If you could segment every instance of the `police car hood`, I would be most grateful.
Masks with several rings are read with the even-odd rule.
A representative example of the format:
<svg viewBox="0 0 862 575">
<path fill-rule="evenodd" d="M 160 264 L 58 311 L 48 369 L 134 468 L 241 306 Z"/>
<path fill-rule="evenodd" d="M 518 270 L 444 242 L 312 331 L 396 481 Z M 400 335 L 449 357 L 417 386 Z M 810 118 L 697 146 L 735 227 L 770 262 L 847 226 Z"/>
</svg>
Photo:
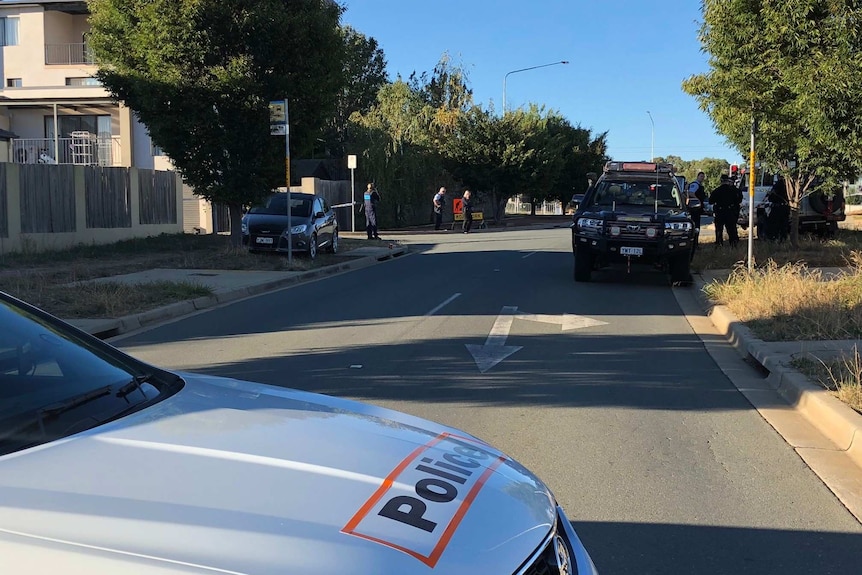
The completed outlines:
<svg viewBox="0 0 862 575">
<path fill-rule="evenodd" d="M 56 552 L 64 565 L 77 565 L 83 556 L 97 572 L 104 572 L 108 561 L 135 564 L 128 571 L 111 563 L 112 573 L 147 573 L 146 565 L 172 568 L 161 572 L 300 573 L 309 574 L 428 573 L 513 573 L 546 538 L 555 520 L 555 504 L 546 487 L 523 467 L 480 441 L 455 430 L 408 415 L 350 401 L 259 384 L 184 374 L 185 387 L 173 396 L 142 411 L 58 442 L 0 457 L 0 555 L 12 565 L 28 565 L 27 548 L 42 562 Z"/>
</svg>

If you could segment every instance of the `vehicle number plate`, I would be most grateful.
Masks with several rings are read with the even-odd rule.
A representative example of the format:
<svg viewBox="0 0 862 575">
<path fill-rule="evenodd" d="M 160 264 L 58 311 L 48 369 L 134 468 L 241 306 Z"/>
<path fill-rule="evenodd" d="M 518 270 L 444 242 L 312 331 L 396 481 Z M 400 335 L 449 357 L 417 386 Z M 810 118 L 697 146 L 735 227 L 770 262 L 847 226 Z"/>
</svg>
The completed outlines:
<svg viewBox="0 0 862 575">
<path fill-rule="evenodd" d="M 269 237 L 259 237 L 257 238 L 256 239 L 256 243 L 261 244 L 273 244 L 273 238 Z"/>
<path fill-rule="evenodd" d="M 643 248 L 639 247 L 620 247 L 620 255 L 637 256 L 643 256 Z"/>
</svg>

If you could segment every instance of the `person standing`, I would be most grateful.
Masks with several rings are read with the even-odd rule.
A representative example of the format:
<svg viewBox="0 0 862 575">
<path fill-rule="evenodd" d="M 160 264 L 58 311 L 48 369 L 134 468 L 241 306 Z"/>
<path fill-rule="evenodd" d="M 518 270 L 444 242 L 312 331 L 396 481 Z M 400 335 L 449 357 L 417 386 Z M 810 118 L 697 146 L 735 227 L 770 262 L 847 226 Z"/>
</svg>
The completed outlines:
<svg viewBox="0 0 862 575">
<path fill-rule="evenodd" d="M 443 211 L 446 191 L 447 191 L 445 187 L 440 187 L 438 192 L 433 198 L 433 206 L 435 217 L 435 224 L 434 231 L 441 231 L 442 227 Z"/>
<path fill-rule="evenodd" d="M 364 204 L 364 208 L 366 219 L 366 230 L 368 239 L 379 239 L 377 217 L 377 206 L 381 198 L 379 193 L 373 183 L 368 183 L 367 188 L 363 196 Z"/>
<path fill-rule="evenodd" d="M 728 176 L 723 174 L 720 186 L 712 191 L 709 197 L 709 201 L 713 206 L 716 241 L 717 246 L 723 245 L 724 228 L 726 229 L 730 246 L 735 247 L 738 243 L 737 223 L 741 202 L 741 191 L 732 184 Z"/>
<path fill-rule="evenodd" d="M 462 229 L 465 234 L 469 233 L 472 226 L 473 218 L 473 204 L 471 190 L 465 190 L 462 196 L 462 202 L 464 219 L 463 222 Z"/>
<path fill-rule="evenodd" d="M 689 185 L 687 195 L 687 203 L 689 206 L 689 211 L 695 230 L 695 236 L 691 254 L 692 260 L 698 247 L 698 242 L 701 226 L 701 218 L 705 211 L 705 204 L 707 200 L 703 183 L 705 176 L 705 172 L 699 171 L 695 180 Z"/>
</svg>

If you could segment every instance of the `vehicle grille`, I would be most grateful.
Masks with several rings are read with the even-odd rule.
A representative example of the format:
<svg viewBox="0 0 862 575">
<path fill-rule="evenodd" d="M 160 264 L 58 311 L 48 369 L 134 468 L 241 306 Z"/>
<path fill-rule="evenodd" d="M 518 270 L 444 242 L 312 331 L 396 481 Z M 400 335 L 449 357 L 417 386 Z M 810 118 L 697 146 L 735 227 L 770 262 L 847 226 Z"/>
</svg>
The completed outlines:
<svg viewBox="0 0 862 575">
<path fill-rule="evenodd" d="M 570 563 L 571 573 L 561 573 L 557 563 L 557 558 L 554 543 L 555 534 L 552 534 L 550 538 L 546 540 L 538 553 L 529 559 L 527 563 L 518 570 L 515 575 L 570 575 L 575 573 L 575 568 L 574 564 Z"/>
<path fill-rule="evenodd" d="M 633 225 L 619 224 L 620 230 L 620 235 L 614 237 L 616 238 L 628 240 L 647 240 L 647 229 L 652 228 L 656 230 L 656 238 L 662 229 L 658 226 L 644 225 L 643 224 Z"/>
</svg>

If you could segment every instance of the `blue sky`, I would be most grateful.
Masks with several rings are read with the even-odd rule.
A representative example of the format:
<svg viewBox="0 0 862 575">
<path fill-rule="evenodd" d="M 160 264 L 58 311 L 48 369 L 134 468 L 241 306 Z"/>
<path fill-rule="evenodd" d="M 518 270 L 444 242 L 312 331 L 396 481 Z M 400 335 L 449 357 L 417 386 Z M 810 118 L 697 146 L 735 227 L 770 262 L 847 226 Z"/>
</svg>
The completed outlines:
<svg viewBox="0 0 862 575">
<path fill-rule="evenodd" d="M 406 79 L 412 71 L 430 73 L 445 51 L 466 70 L 476 103 L 502 108 L 503 80 L 509 71 L 565 60 L 570 63 L 510 74 L 506 82 L 506 102 L 509 110 L 533 102 L 557 110 L 572 122 L 597 133 L 608 131 L 609 155 L 620 160 L 649 159 L 654 132 L 654 151 L 657 156 L 677 155 L 687 160 L 714 157 L 737 163 L 743 159 L 714 129 L 708 117 L 698 109 L 695 99 L 682 92 L 681 81 L 692 74 L 708 71 L 707 56 L 701 52 L 697 36 L 701 16 L 698 2 L 691 0 L 667 0 L 657 3 L 635 0 L 438 0 L 431 2 L 412 0 L 341 0 L 346 9 L 342 22 L 377 40 L 386 55 L 391 80 L 399 74 Z M 654 131 L 647 110 L 653 116 Z"/>
</svg>

